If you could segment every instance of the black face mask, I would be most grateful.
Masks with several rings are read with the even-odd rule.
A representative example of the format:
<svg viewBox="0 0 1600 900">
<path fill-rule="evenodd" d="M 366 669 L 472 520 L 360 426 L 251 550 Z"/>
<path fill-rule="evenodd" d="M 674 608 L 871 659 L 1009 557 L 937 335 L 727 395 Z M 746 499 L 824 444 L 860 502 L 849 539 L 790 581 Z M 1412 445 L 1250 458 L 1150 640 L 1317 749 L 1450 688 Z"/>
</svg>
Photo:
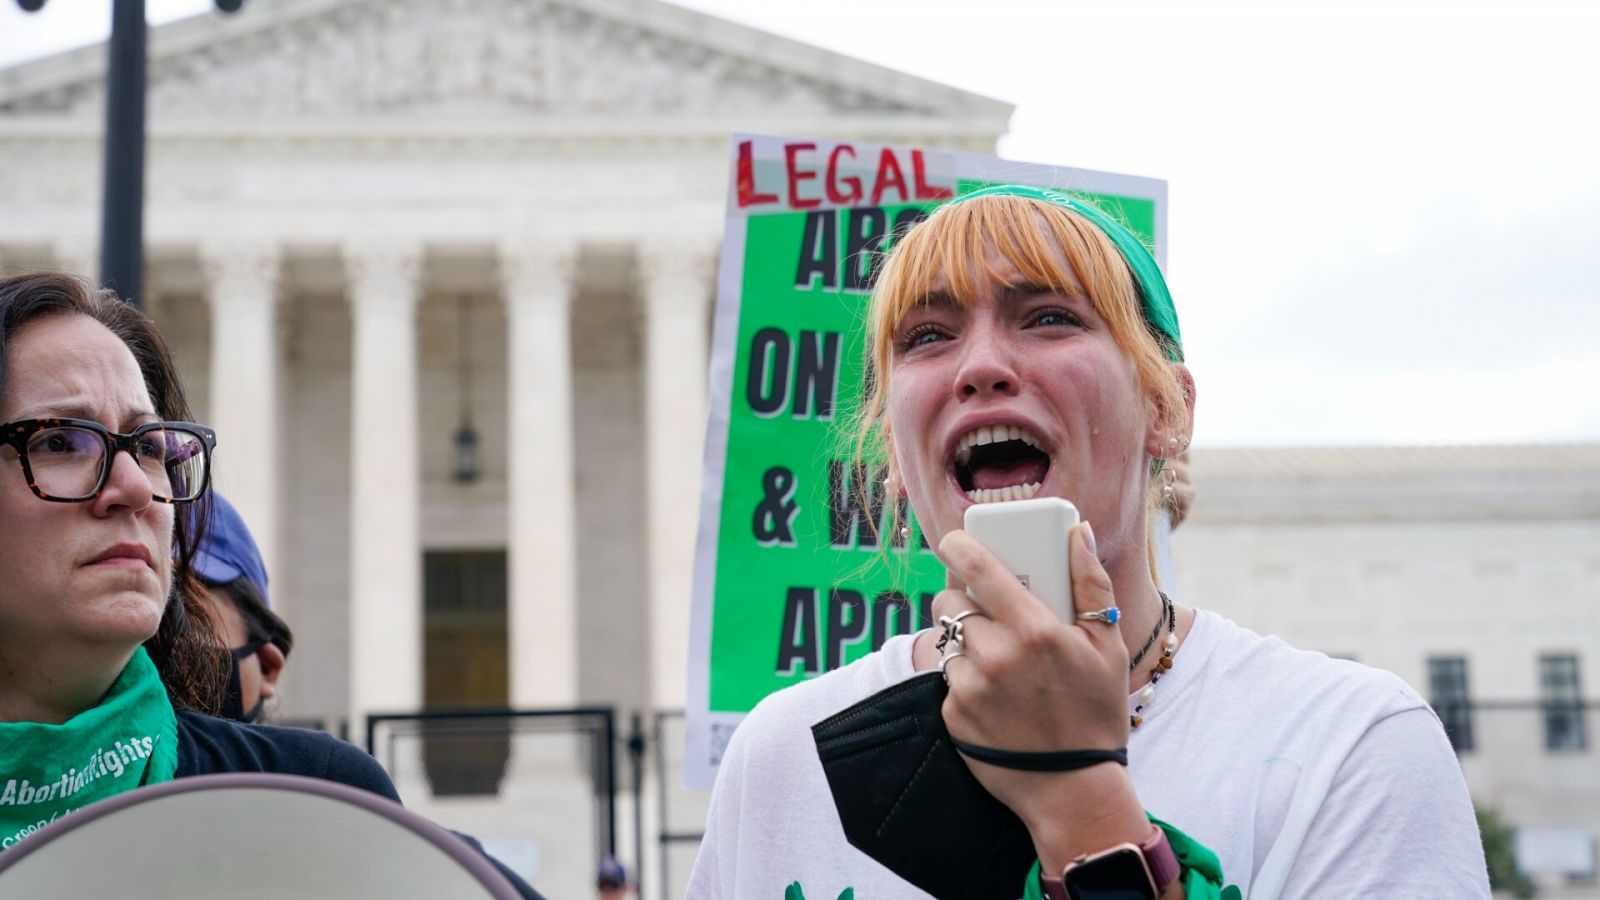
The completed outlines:
<svg viewBox="0 0 1600 900">
<path fill-rule="evenodd" d="M 255 722 L 261 714 L 264 704 L 264 698 L 258 697 L 256 704 L 248 711 L 243 710 L 243 699 L 241 666 L 242 660 L 254 654 L 269 641 L 256 639 L 230 651 L 230 673 L 222 704 L 218 714 L 222 717 L 248 723 Z"/>
<path fill-rule="evenodd" d="M 1022 820 L 980 785 L 952 744 L 940 712 L 948 689 L 939 672 L 927 672 L 886 689 L 812 727 L 814 739 L 844 831 L 850 843 L 910 883 L 941 900 L 1015 900 L 1037 855 Z"/>
</svg>

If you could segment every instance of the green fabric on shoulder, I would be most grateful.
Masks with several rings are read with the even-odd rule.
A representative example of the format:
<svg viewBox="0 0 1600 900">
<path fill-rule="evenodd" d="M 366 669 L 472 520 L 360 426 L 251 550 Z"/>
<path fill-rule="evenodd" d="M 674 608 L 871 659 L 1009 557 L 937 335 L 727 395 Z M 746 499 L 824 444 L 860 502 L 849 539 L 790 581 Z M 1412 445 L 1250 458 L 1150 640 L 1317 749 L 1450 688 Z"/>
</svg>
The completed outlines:
<svg viewBox="0 0 1600 900">
<path fill-rule="evenodd" d="M 1180 865 L 1180 879 L 1186 892 L 1187 900 L 1242 900 L 1242 894 L 1237 887 L 1225 884 L 1220 861 L 1214 852 L 1171 825 L 1148 813 L 1147 818 L 1164 832 Z M 1041 865 L 1037 860 L 1028 874 L 1023 893 L 1023 900 L 1045 900 L 1040 882 Z"/>
<path fill-rule="evenodd" d="M 177 719 L 155 666 L 143 647 L 139 647 L 99 704 L 61 724 L 26 722 L 0 723 L 0 853 L 74 810 L 141 786 L 173 780 L 177 766 Z"/>
<path fill-rule="evenodd" d="M 784 900 L 806 900 L 800 883 L 797 881 L 790 884 L 785 890 Z M 853 888 L 846 888 L 839 895 L 837 900 L 854 900 L 854 895 Z"/>
</svg>

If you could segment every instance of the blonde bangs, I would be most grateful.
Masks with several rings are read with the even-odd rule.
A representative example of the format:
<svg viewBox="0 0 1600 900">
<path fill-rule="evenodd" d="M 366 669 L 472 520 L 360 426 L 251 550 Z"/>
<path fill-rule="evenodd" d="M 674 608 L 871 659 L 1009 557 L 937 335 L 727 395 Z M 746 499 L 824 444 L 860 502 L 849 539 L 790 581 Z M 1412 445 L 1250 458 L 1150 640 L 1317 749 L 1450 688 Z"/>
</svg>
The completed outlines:
<svg viewBox="0 0 1600 900">
<path fill-rule="evenodd" d="M 936 283 L 966 306 L 988 285 L 1026 281 L 1088 300 L 1133 365 L 1153 424 L 1163 431 L 1188 433 L 1189 413 L 1185 389 L 1160 337 L 1146 319 L 1134 277 L 1116 245 L 1087 218 L 1061 205 L 1019 196 L 993 195 L 946 205 L 912 228 L 893 246 L 878 276 L 867 315 L 866 384 L 854 434 L 854 457 L 880 473 L 893 451 L 892 437 L 884 428 L 887 415 L 894 336 L 905 316 L 928 297 Z M 1161 503 L 1157 482 L 1161 460 L 1152 460 L 1146 504 L 1153 510 Z M 1146 559 L 1153 578 L 1156 571 L 1155 544 L 1147 532 Z M 899 506 L 889 504 L 890 530 L 899 526 Z M 880 540 L 883 558 L 892 561 L 888 542 Z"/>
<path fill-rule="evenodd" d="M 1184 409 L 1181 390 L 1158 340 L 1145 320 L 1131 272 L 1113 242 L 1087 219 L 1060 205 L 1018 196 L 992 196 L 946 205 L 915 226 L 892 248 L 875 287 L 868 317 L 867 369 L 870 378 L 858 446 L 869 443 L 869 433 L 883 416 L 887 402 L 886 374 L 892 361 L 893 337 L 904 317 L 940 283 L 959 303 L 970 304 L 985 285 L 1023 280 L 1055 289 L 1068 297 L 1084 295 L 1135 365 L 1140 383 L 1156 407 L 1166 413 Z M 1061 267 L 1063 256 L 1070 272 Z"/>
</svg>

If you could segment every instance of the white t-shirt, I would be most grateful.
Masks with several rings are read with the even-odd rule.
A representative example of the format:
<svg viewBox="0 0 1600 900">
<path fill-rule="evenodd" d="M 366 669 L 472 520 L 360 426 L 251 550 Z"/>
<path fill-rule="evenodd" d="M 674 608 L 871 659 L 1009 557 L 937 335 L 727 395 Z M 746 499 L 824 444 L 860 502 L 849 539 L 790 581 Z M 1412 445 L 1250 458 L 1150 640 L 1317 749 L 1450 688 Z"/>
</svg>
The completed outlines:
<svg viewBox="0 0 1600 900">
<path fill-rule="evenodd" d="M 1459 900 L 1490 896 L 1482 846 L 1461 771 L 1436 715 L 1403 681 L 1389 673 L 1293 648 L 1277 638 L 1262 637 L 1211 612 L 1202 611 L 1129 740 L 1130 775 L 1145 808 L 1211 849 L 1221 860 L 1225 879 L 1253 900 L 1284 898 L 1387 898 Z M 912 675 L 912 636 L 901 636 L 861 661 L 767 697 L 740 723 L 722 761 L 688 898 L 702 900 L 835 900 L 850 889 L 855 900 L 928 897 L 847 843 L 809 729 L 814 723 Z"/>
</svg>

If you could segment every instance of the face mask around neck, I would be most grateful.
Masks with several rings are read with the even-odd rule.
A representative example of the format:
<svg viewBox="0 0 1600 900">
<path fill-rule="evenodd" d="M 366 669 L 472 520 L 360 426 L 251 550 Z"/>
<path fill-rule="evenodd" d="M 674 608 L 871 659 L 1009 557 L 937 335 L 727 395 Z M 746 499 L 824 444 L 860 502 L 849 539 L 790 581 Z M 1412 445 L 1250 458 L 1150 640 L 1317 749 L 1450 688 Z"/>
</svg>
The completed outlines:
<svg viewBox="0 0 1600 900">
<path fill-rule="evenodd" d="M 230 651 L 230 673 L 222 704 L 218 714 L 222 717 L 248 723 L 255 723 L 259 718 L 264 706 L 264 699 L 258 695 L 256 702 L 249 711 L 243 710 L 243 692 L 241 667 L 243 660 L 258 652 L 269 641 L 263 640 L 254 640 Z"/>
</svg>

